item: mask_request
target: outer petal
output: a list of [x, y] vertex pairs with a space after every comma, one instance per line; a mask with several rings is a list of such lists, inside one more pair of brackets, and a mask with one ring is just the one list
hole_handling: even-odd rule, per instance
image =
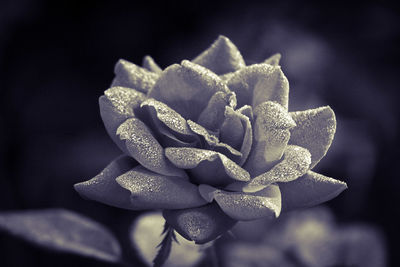
[[284, 153], [283, 160], [275, 165], [272, 169], [256, 177], [243, 188], [243, 192], [252, 192], [257, 191], [264, 188], [272, 183], [279, 182], [287, 182], [292, 181], [305, 174], [309, 170], [309, 166], [311, 162], [311, 156], [307, 149], [298, 146], [294, 146], [290, 145], [286, 149]]
[[191, 176], [192, 181], [199, 184], [222, 185], [228, 184], [235, 181], [249, 181], [250, 177], [249, 173], [225, 156], [223, 154], [213, 151], [194, 148], [185, 148], [171, 147], [165, 149], [166, 156], [173, 164], [179, 168], [190, 169]]
[[152, 57], [147, 55], [143, 59], [142, 66], [146, 69], [152, 72], [159, 74], [161, 74], [162, 70], [154, 60]]
[[228, 87], [237, 94], [238, 102], [238, 107], [248, 104], [254, 108], [264, 101], [274, 101], [280, 104], [287, 110], [288, 106], [288, 100], [289, 84], [287, 79], [279, 66], [274, 66], [267, 64], [253, 64], [236, 72], [232, 78], [228, 82]]
[[136, 210], [151, 209], [181, 209], [201, 206], [207, 203], [199, 194], [197, 186], [187, 181], [181, 177], [176, 177], [160, 175], [150, 171], [140, 166], [139, 166], [125, 173], [116, 179], [119, 185], [131, 192], [131, 208]]
[[290, 136], [289, 129], [295, 126], [295, 123], [287, 111], [277, 103], [268, 101], [258, 106], [255, 110], [255, 121], [253, 131], [254, 142], [252, 150], [244, 167], [254, 176], [263, 173], [272, 167], [282, 156]]
[[[277, 185], [271, 185], [266, 188], [255, 193], [229, 192], [221, 190], [217, 190], [213, 193], [213, 197], [225, 213], [233, 219], [242, 221], [249, 220], [253, 220], [267, 217], [272, 218], [276, 218], [279, 216], [281, 209], [281, 196], [279, 188]], [[200, 184], [199, 191], [201, 186]]]
[[158, 74], [149, 71], [132, 63], [122, 59], [120, 59], [117, 63], [114, 70], [116, 76], [113, 81], [111, 86], [120, 86], [132, 88], [140, 91], [146, 93], [153, 87], [157, 80], [159, 76]]
[[208, 129], [214, 131], [218, 130], [222, 123], [223, 123], [225, 110], [226, 106], [231, 106], [229, 107], [235, 108], [237, 102], [235, 93], [232, 92], [228, 93], [220, 91], [214, 94], [209, 101], [207, 106], [201, 113], [197, 122], [198, 123]]
[[132, 118], [127, 120], [116, 130], [121, 140], [125, 140], [125, 144], [128, 152], [134, 158], [143, 166], [155, 172], [166, 175], [175, 176], [182, 176], [182, 171], [171, 165], [166, 159], [164, 155], [164, 150], [158, 142], [153, 136], [145, 124], [137, 118]]
[[324, 157], [332, 142], [336, 129], [336, 121], [334, 111], [328, 106], [318, 108], [304, 111], [292, 112], [290, 113], [297, 126], [291, 129], [291, 136], [289, 143], [307, 148], [310, 152], [312, 162], [310, 168], [312, 168]]
[[246, 66], [243, 58], [236, 46], [230, 41], [227, 37], [220, 35], [216, 41], [206, 50], [193, 60], [193, 62], [209, 69], [215, 73], [219, 75], [238, 70]]
[[200, 136], [205, 143], [206, 147], [221, 153], [228, 157], [236, 162], [240, 161], [242, 154], [238, 151], [229, 145], [225, 143], [220, 142], [218, 138], [218, 137], [213, 134], [211, 134], [202, 126], [192, 121], [188, 120], [188, 124], [191, 130]]
[[135, 116], [135, 111], [140, 105], [140, 103], [146, 99], [146, 96], [142, 93], [130, 88], [122, 87], [113, 87], [105, 91], [104, 95], [99, 98], [100, 113], [104, 124], [107, 131], [109, 135], [115, 143], [119, 146], [121, 150], [125, 151], [125, 146], [117, 136], [116, 133], [118, 127], [127, 119]]
[[311, 171], [308, 171], [305, 175], [293, 181], [285, 183], [278, 183], [282, 194], [282, 209], [286, 211], [294, 209], [313, 206], [329, 200], [340, 194], [343, 190], [347, 189], [346, 183]]
[[175, 64], [164, 70], [154, 87], [149, 92], [148, 96], [160, 101], [166, 104], [187, 119], [197, 120], [202, 110], [206, 107], [208, 102], [212, 95], [219, 91], [229, 92], [229, 90], [217, 75], [213, 73], [209, 70], [199, 65], [184, 60], [181, 65]]
[[263, 63], [272, 65], [273, 66], [279, 66], [280, 58], [281, 60], [281, 54], [279, 53], [277, 53], [273, 55], [265, 60]]
[[131, 208], [130, 200], [130, 196], [129, 192], [119, 186], [115, 180], [118, 176], [137, 166], [138, 163], [132, 158], [128, 156], [122, 155], [113, 161], [100, 173], [96, 176], [90, 180], [73, 185], [75, 189], [82, 197], [97, 201], [105, 204], [122, 208], [129, 209]]
[[211, 204], [196, 208], [177, 210], [164, 210], [163, 215], [167, 222], [181, 235], [187, 239], [195, 241], [198, 244], [203, 244], [213, 240], [231, 228], [237, 221], [227, 216], [216, 203]]

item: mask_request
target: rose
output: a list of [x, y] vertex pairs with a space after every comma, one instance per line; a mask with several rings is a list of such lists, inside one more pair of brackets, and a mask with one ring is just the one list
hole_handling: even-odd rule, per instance
[[228, 38], [220, 36], [210, 47], [193, 60], [172, 65], [162, 71], [149, 55], [144, 59], [143, 68], [122, 59], [115, 66], [115, 78], [111, 86], [99, 100], [101, 116], [109, 135], [125, 154], [112, 161], [100, 174], [92, 179], [75, 185], [75, 189], [84, 197], [114, 206], [134, 210], [161, 209], [168, 224], [186, 238], [197, 243], [204, 243], [214, 239], [232, 227], [237, 221], [258, 219], [266, 217], [275, 218], [284, 210], [315, 205], [333, 198], [346, 188], [346, 183], [310, 171], [326, 153], [332, 141], [337, 126], [332, 108], [326, 107], [296, 112], [288, 112], [288, 98], [289, 84], [279, 65], [280, 54], [276, 54], [260, 64], [246, 65], [239, 51]]

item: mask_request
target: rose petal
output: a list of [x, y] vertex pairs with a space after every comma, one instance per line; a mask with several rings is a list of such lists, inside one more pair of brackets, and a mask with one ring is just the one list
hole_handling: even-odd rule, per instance
[[217, 75], [213, 73], [209, 70], [199, 65], [184, 60], [181, 65], [175, 64], [165, 69], [157, 81], [152, 90], [150, 90], [148, 96], [160, 101], [166, 104], [187, 119], [190, 119], [196, 121], [202, 110], [206, 107], [209, 100], [216, 92], [220, 91], [229, 92], [229, 90]]
[[268, 64], [274, 66], [279, 66], [280, 58], [281, 60], [281, 54], [279, 53], [277, 53], [273, 55], [265, 60], [263, 63]]
[[187, 239], [195, 241], [198, 244], [203, 244], [213, 240], [227, 231], [232, 228], [236, 221], [227, 216], [216, 203], [211, 204], [200, 207], [178, 210], [164, 210], [163, 215], [167, 222], [181, 235]]
[[287, 111], [277, 103], [268, 101], [261, 104], [255, 110], [255, 121], [253, 131], [253, 148], [245, 165], [245, 169], [249, 171], [254, 176], [263, 173], [272, 167], [282, 156], [290, 136], [289, 129], [295, 126], [295, 123]]
[[181, 176], [183, 171], [178, 169], [170, 164], [166, 159], [164, 155], [164, 150], [143, 122], [136, 118], [132, 118], [125, 121], [117, 130], [117, 134], [121, 140], [125, 140], [125, 144], [128, 152], [134, 158], [143, 166], [155, 172], [166, 175]]
[[148, 55], [143, 58], [142, 67], [152, 72], [159, 74], [161, 74], [162, 70], [154, 60], [151, 56]]
[[188, 120], [187, 122], [189, 126], [192, 131], [200, 136], [205, 143], [206, 148], [208, 148], [212, 150], [214, 150], [223, 154], [229, 158], [235, 161], [235, 162], [240, 161], [241, 156], [242, 156], [241, 152], [238, 151], [229, 145], [225, 143], [219, 142], [218, 137], [213, 134], [211, 134], [202, 126], [192, 121]]
[[293, 181], [285, 183], [278, 183], [282, 194], [282, 209], [286, 211], [294, 209], [313, 206], [329, 200], [340, 194], [343, 190], [347, 189], [346, 183], [308, 170], [306, 174]]
[[333, 140], [336, 129], [336, 121], [334, 111], [328, 106], [303, 111], [293, 112], [290, 113], [297, 126], [296, 126], [290, 130], [291, 136], [289, 143], [307, 148], [310, 152], [312, 162], [310, 168], [313, 168], [326, 154]]
[[229, 106], [235, 109], [236, 105], [236, 96], [234, 92], [227, 93], [220, 91], [214, 94], [210, 99], [207, 106], [201, 113], [197, 122], [199, 124], [210, 130], [215, 131], [219, 129], [224, 119], [225, 106]]
[[247, 104], [250, 105], [254, 108], [265, 101], [274, 101], [280, 104], [287, 110], [288, 106], [288, 100], [289, 84], [287, 79], [279, 66], [274, 66], [267, 64], [255, 64], [246, 67], [236, 72], [232, 78], [228, 82], [228, 88], [236, 93], [238, 101], [238, 106], [240, 107]]
[[247, 105], [245, 105], [236, 110], [250, 119], [250, 121], [252, 121], [254, 117], [253, 115], [253, 111], [251, 106]]
[[298, 146], [288, 145], [284, 151], [283, 160], [278, 163], [270, 170], [256, 177], [249, 182], [243, 189], [244, 192], [252, 192], [257, 191], [267, 186], [272, 183], [279, 182], [287, 182], [292, 181], [305, 174], [309, 169], [311, 161], [311, 156], [308, 150], [304, 148]]
[[227, 73], [232, 72], [245, 67], [245, 63], [243, 58], [236, 46], [230, 41], [227, 37], [220, 35], [216, 41], [206, 50], [194, 59], [193, 62], [209, 69], [218, 75]]
[[154, 85], [159, 76], [158, 74], [149, 71], [132, 63], [122, 59], [120, 59], [115, 66], [114, 72], [116, 76], [115, 77], [112, 83], [111, 87], [118, 86], [127, 87], [135, 89], [145, 93], [147, 93]]
[[196, 185], [192, 184], [181, 177], [164, 176], [150, 171], [140, 166], [139, 166], [119, 176], [116, 180], [119, 185], [131, 192], [131, 208], [136, 210], [151, 209], [181, 209], [201, 206], [207, 203], [206, 202], [199, 193]]
[[214, 198], [224, 212], [233, 219], [242, 221], [259, 219], [267, 217], [272, 218], [276, 218], [279, 216], [281, 209], [281, 196], [279, 188], [277, 185], [271, 185], [266, 188], [255, 193], [251, 194], [240, 192], [228, 192], [221, 190], [216, 191], [214, 194]]
[[152, 121], [156, 123], [156, 124], [161, 122], [164, 125], [170, 130], [181, 140], [185, 142], [193, 142], [199, 139], [190, 129], [185, 119], [178, 113], [169, 107], [165, 104], [151, 98], [141, 103], [140, 107], [151, 117]]
[[240, 166], [244, 164], [251, 150], [252, 142], [252, 128], [250, 120], [247, 116], [242, 114], [239, 109], [235, 111], [231, 108], [226, 106], [225, 116], [226, 118], [223, 123], [220, 130], [220, 137], [221, 141], [228, 144], [236, 149], [240, 149], [242, 155], [238, 163]]
[[103, 171], [93, 178], [87, 181], [75, 184], [74, 187], [77, 192], [84, 198], [93, 200], [109, 205], [121, 208], [130, 209], [131, 207], [130, 200], [130, 196], [129, 192], [121, 188], [117, 183], [115, 179], [122, 174], [135, 167], [138, 163], [132, 158], [126, 155], [122, 155], [117, 158], [110, 163]]
[[194, 182], [199, 184], [222, 185], [236, 181], [250, 181], [250, 174], [231, 160], [222, 154], [214, 151], [194, 148], [188, 148], [170, 147], [165, 149], [165, 155], [176, 167], [184, 169], [190, 169], [190, 177]]
[[140, 103], [146, 99], [146, 96], [142, 93], [130, 88], [122, 87], [113, 87], [105, 91], [104, 95], [99, 98], [100, 113], [104, 124], [107, 131], [109, 135], [115, 143], [119, 146], [121, 150], [125, 152], [125, 147], [123, 143], [116, 135], [117, 128], [127, 119], [135, 116], [135, 111], [140, 105]]

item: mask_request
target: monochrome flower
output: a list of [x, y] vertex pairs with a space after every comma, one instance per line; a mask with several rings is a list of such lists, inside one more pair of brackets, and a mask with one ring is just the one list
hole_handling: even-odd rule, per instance
[[238, 221], [253, 220], [266, 217], [275, 218], [283, 211], [315, 205], [333, 198], [347, 187], [345, 183], [311, 171], [326, 153], [333, 139], [336, 127], [335, 114], [329, 106], [304, 111], [288, 112], [289, 84], [279, 65], [280, 54], [276, 54], [259, 64], [247, 65], [235, 45], [226, 37], [220, 36], [209, 48], [192, 60], [184, 60], [179, 64], [174, 64], [162, 70], [149, 55], [144, 58], [143, 68], [125, 60], [119, 60], [115, 67], [115, 77], [110, 88], [99, 99], [101, 116], [109, 135], [124, 153], [108, 165], [102, 172], [92, 179], [75, 185], [75, 189], [84, 197], [117, 207], [134, 210], [161, 209], [168, 224], [184, 237], [200, 244], [214, 239], [229, 229]]

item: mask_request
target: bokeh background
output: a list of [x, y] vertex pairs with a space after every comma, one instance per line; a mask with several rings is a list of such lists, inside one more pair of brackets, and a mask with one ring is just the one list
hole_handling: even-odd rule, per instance
[[[105, 131], [99, 114], [98, 98], [111, 83], [114, 65], [120, 57], [140, 65], [144, 55], [150, 54], [162, 68], [181, 60], [194, 58], [221, 34], [230, 38], [238, 47], [248, 63], [260, 62], [277, 51], [282, 54], [281, 66], [290, 83], [290, 111], [329, 105], [334, 109], [338, 122], [336, 137], [328, 154], [318, 165], [317, 171], [329, 176], [346, 181], [350, 188], [328, 204], [333, 211], [338, 223], [367, 223], [380, 231], [384, 237], [390, 266], [400, 266], [400, 262], [396, 258], [399, 218], [400, 188], [399, 165], [399, 98], [400, 22], [399, 9], [390, 1], [343, 2], [257, 1], [118, 1], [97, 1], [1, 0], [0, 5], [0, 205], [1, 211], [62, 207], [82, 213], [109, 226], [116, 235], [123, 236], [131, 222], [139, 213], [123, 211], [81, 199], [73, 189], [73, 184], [93, 177], [110, 161], [120, 153]], [[53, 254], [16, 240], [3, 233], [0, 237], [0, 266], [87, 266], [92, 264], [102, 266], [100, 262], [71, 255]]]

